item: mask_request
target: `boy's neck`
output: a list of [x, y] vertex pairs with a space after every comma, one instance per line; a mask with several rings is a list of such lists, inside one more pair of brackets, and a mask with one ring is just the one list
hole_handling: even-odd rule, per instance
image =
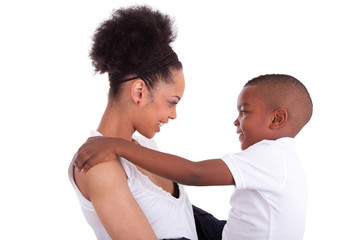
[[269, 137], [268, 138], [264, 138], [264, 140], [276, 140], [282, 138], [293, 138], [297, 135], [296, 134], [292, 134], [287, 132], [278, 132], [274, 134], [273, 134]]

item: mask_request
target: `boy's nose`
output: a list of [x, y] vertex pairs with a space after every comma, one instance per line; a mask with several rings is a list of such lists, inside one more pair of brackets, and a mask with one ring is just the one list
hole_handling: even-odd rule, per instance
[[233, 124], [237, 127], [238, 125], [239, 127], [239, 123], [238, 119], [236, 119]]

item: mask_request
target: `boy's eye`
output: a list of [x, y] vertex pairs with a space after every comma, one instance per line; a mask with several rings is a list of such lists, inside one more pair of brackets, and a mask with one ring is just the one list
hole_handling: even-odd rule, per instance
[[240, 110], [240, 116], [244, 116], [246, 113], [246, 111], [242, 110]]

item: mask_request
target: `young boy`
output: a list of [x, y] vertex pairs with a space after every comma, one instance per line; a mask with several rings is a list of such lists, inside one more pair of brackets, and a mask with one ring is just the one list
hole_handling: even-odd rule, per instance
[[289, 240], [302, 239], [304, 231], [306, 206], [306, 179], [296, 153], [294, 138], [311, 118], [313, 106], [309, 93], [303, 84], [292, 76], [279, 74], [272, 74], [259, 76], [246, 83], [238, 98], [237, 105], [239, 114], [234, 123], [237, 128], [242, 151], [234, 154], [227, 154], [220, 159], [216, 159], [194, 162], [180, 157], [151, 150], [122, 139], [108, 138], [103, 137], [91, 139], [80, 148], [75, 164], [77, 168], [86, 171], [92, 166], [100, 162], [113, 160], [118, 156], [122, 157], [145, 169], [162, 176], [183, 184], [200, 186], [209, 185], [235, 185], [235, 190], [230, 200], [231, 206], [228, 219], [223, 231], [223, 239], [256, 239]]

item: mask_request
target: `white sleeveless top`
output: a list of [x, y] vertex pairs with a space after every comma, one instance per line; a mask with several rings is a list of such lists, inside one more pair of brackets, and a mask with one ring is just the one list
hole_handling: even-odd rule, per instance
[[[193, 240], [197, 240], [197, 237], [193, 213], [192, 205], [185, 191], [184, 186], [179, 185], [179, 198], [175, 198], [169, 193], [151, 182], [149, 178], [141, 173], [132, 163], [120, 157], [119, 159], [127, 175], [129, 188], [152, 227], [158, 239], [173, 238], [179, 238], [184, 237]], [[98, 240], [111, 239], [97, 215], [92, 203], [85, 198], [80, 191], [77, 186], [74, 179], [74, 170], [73, 166], [74, 158], [69, 167], [68, 175], [77, 195], [83, 213], [88, 223], [93, 229]], [[155, 141], [141, 136], [132, 136], [142, 146], [156, 150], [157, 148]], [[102, 136], [97, 132], [92, 132], [91, 136]]]

